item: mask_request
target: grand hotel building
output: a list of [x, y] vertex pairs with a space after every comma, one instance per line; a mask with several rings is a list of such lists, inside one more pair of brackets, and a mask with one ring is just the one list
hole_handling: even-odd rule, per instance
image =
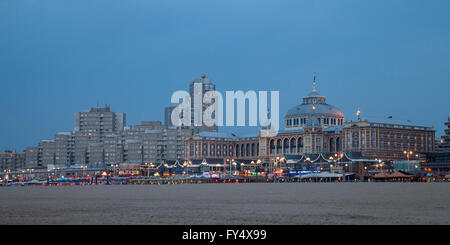
[[189, 161], [198, 160], [204, 160], [222, 162], [228, 159], [261, 161], [268, 162], [276, 158], [296, 155], [298, 159], [309, 159], [304, 156], [322, 156], [322, 159], [336, 154], [355, 155], [362, 156], [366, 159], [399, 160], [404, 160], [408, 158], [420, 158], [421, 154], [434, 151], [435, 133], [434, 128], [416, 124], [410, 121], [396, 120], [391, 117], [384, 119], [367, 119], [355, 121], [346, 121], [343, 113], [338, 108], [327, 103], [326, 97], [319, 94], [316, 89], [316, 84], [314, 79], [312, 92], [303, 98], [302, 103], [290, 109], [284, 119], [285, 129], [279, 131], [275, 137], [265, 137], [260, 134], [256, 135], [239, 135], [216, 132], [201, 132], [186, 139], [185, 144], [185, 159]]

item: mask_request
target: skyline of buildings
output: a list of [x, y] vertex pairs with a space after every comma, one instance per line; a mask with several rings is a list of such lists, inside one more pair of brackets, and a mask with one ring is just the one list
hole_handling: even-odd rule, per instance
[[[74, 124], [72, 132], [57, 132], [52, 140], [40, 140], [37, 146], [29, 146], [22, 152], [6, 150], [2, 156], [1, 169], [20, 168], [44, 168], [48, 166], [61, 167], [67, 167], [73, 165], [104, 166], [117, 163], [128, 162], [139, 164], [150, 162], [173, 161], [184, 159], [184, 138], [200, 131], [217, 131], [217, 127], [194, 126], [188, 127], [174, 127], [170, 122], [170, 114], [176, 105], [172, 105], [165, 108], [165, 121], [163, 125], [160, 121], [142, 121], [140, 125], [126, 125], [126, 113], [120, 113], [112, 112], [109, 105], [102, 107], [94, 107], [86, 111], [74, 113]], [[195, 84], [200, 84], [203, 92], [215, 90], [215, 86], [209, 78], [204, 74], [200, 78], [195, 78], [191, 80], [189, 85], [190, 93], [193, 97]]]
[[185, 146], [186, 160], [215, 159], [219, 162], [229, 159], [261, 160], [266, 162], [289, 155], [301, 155], [316, 154], [309, 157], [316, 159], [320, 155], [327, 155], [331, 156], [344, 152], [358, 152], [368, 159], [403, 160], [407, 158], [404, 152], [415, 152], [411, 158], [420, 159], [420, 154], [434, 152], [435, 138], [435, 128], [420, 125], [408, 120], [399, 120], [391, 117], [384, 119], [358, 119], [358, 121], [345, 121], [344, 115], [340, 109], [327, 103], [326, 97], [319, 94], [316, 88], [316, 80], [314, 75], [312, 91], [302, 99], [302, 103], [291, 108], [284, 118], [285, 129], [279, 131], [277, 135], [268, 137], [261, 134], [247, 135], [235, 135], [228, 133], [203, 132], [187, 138]]
[[[341, 110], [327, 103], [326, 98], [318, 93], [316, 87], [316, 79], [314, 75], [312, 91], [302, 99], [302, 103], [291, 108], [285, 116], [284, 127], [275, 137], [262, 137], [257, 134], [238, 135], [230, 133], [219, 132], [217, 127], [196, 126], [175, 128], [171, 123], [170, 115], [176, 104], [164, 108], [164, 125], [159, 121], [144, 121], [139, 125], [126, 126], [126, 113], [112, 112], [109, 105], [80, 112], [74, 113], [74, 129], [69, 132], [57, 132], [52, 140], [41, 140], [37, 146], [28, 146], [23, 152], [5, 151], [2, 155], [2, 169], [11, 167], [44, 168], [48, 166], [63, 167], [75, 165], [103, 166], [118, 163], [134, 163], [141, 164], [153, 162], [199, 159], [204, 157], [222, 159], [233, 157], [245, 159], [253, 159], [257, 157], [265, 160], [285, 154], [295, 154], [330, 153], [348, 151], [358, 151], [369, 157], [377, 158], [404, 159], [403, 151], [433, 152], [435, 144], [435, 128], [418, 125], [410, 121], [403, 121], [392, 118], [361, 120], [355, 122], [346, 121]], [[195, 84], [200, 84], [203, 92], [215, 90], [216, 86], [211, 79], [202, 74], [201, 78], [195, 78], [190, 81], [189, 92], [192, 98]], [[203, 110], [210, 105], [202, 105]], [[192, 112], [192, 123], [194, 117]]]

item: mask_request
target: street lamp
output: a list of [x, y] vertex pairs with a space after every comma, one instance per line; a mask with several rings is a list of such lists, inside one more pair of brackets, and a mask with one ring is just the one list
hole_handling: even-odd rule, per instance
[[82, 167], [81, 165], [82, 171], [82, 176], [84, 179], [85, 175], [85, 170], [87, 167], [88, 166], [84, 165]]
[[345, 163], [344, 174], [344, 180], [346, 180], [346, 172], [349, 170], [348, 167], [349, 166], [348, 163]]
[[413, 153], [413, 151], [409, 151], [408, 153], [408, 151], [404, 151], [404, 153], [407, 157], [408, 161], [408, 173], [410, 170], [410, 155], [414, 154]]
[[229, 161], [230, 163], [229, 167], [230, 165], [230, 174], [231, 176], [232, 169], [231, 165], [232, 167], [232, 163], [234, 163], [234, 159], [227, 159], [231, 161]]
[[150, 164], [149, 163], [145, 163], [145, 164], [147, 168], [147, 177], [148, 179], [150, 170], [149, 167], [150, 169]]

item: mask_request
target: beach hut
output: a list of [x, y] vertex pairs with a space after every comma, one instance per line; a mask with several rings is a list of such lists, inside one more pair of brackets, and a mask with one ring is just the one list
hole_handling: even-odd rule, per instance
[[411, 180], [413, 176], [412, 175], [408, 175], [403, 173], [399, 171], [394, 171], [393, 173], [389, 175], [389, 179], [394, 180]]
[[385, 172], [381, 172], [376, 174], [375, 174], [373, 178], [377, 181], [383, 180], [385, 181], [389, 178], [389, 174]]

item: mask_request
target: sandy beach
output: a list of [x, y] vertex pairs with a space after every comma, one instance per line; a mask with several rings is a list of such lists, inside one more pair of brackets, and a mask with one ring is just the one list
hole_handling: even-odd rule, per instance
[[121, 185], [99, 186], [73, 186], [47, 187], [43, 186], [13, 187], [0, 187], [0, 224], [68, 224], [175, 224], [186, 225], [205, 224], [244, 225], [273, 224], [277, 225], [290, 224], [450, 224], [450, 185], [446, 183], [263, 183], [257, 184], [195, 184], [173, 185]]

